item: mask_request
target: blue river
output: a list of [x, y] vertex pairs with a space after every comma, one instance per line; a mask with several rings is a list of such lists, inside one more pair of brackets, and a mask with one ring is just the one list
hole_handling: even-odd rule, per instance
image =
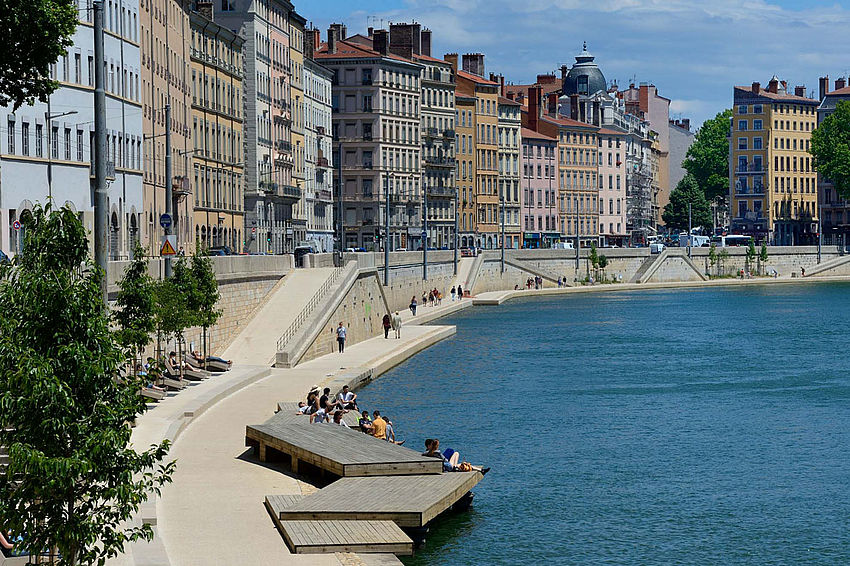
[[825, 283], [606, 293], [518, 299], [497, 307], [476, 307], [438, 322], [457, 326], [457, 334], [410, 359], [358, 393], [363, 407], [382, 410], [394, 422], [397, 436], [419, 451], [426, 436], [440, 438], [441, 447], [458, 449], [462, 459], [493, 468], [476, 490], [472, 511], [437, 519], [422, 549], [406, 565], [509, 564], [783, 564], [850, 565], [850, 390], [848, 336], [850, 285]]

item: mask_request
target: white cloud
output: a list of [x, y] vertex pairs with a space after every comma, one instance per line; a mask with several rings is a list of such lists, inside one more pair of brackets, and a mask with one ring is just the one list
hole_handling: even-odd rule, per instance
[[[571, 65], [585, 39], [609, 81], [616, 79], [622, 85], [633, 79], [656, 83], [662, 95], [672, 99], [677, 110], [698, 123], [731, 105], [732, 85], [766, 81], [775, 73], [792, 85], [806, 84], [809, 91], [817, 88], [818, 75], [846, 73], [850, 66], [846, 57], [846, 31], [850, 22], [850, 13], [839, 5], [790, 10], [765, 0], [559, 0], [409, 0], [381, 18], [397, 21], [415, 20], [432, 29], [434, 53], [484, 51], [487, 70], [503, 73], [513, 83], [531, 82], [538, 73], [550, 72], [563, 64]], [[349, 22], [349, 31], [356, 32], [354, 23], [365, 19], [360, 15]]]

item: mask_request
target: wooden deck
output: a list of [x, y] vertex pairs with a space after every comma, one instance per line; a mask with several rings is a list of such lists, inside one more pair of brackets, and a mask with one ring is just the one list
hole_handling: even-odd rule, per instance
[[457, 502], [484, 477], [480, 472], [452, 472], [440, 474], [408, 476], [360, 477], [344, 477], [317, 492], [281, 509], [279, 516], [282, 521], [322, 520], [327, 521], [347, 520], [376, 521], [387, 520], [395, 522], [399, 527], [410, 528], [422, 527]]
[[377, 553], [391, 553], [399, 555], [413, 555], [413, 542], [393, 521], [281, 521], [282, 511], [302, 500], [304, 496], [298, 495], [270, 495], [265, 497], [265, 504], [277, 527], [292, 552], [298, 554], [331, 553], [340, 552]]
[[311, 424], [307, 422], [287, 422], [273, 418], [264, 425], [250, 425], [246, 427], [246, 446], [256, 446], [260, 461], [266, 461], [268, 448], [290, 456], [292, 472], [299, 473], [299, 463], [305, 462], [327, 472], [343, 477], [440, 474], [443, 465], [440, 460], [423, 456], [416, 451], [375, 438], [357, 431], [330, 424]]
[[[272, 422], [280, 423], [291, 422], [305, 422], [309, 423], [309, 416], [296, 414], [298, 408], [298, 404], [294, 402], [279, 402], [277, 405], [278, 411], [270, 421], [266, 421], [266, 425]], [[359, 415], [356, 411], [350, 411], [343, 415], [343, 421], [351, 428], [359, 429], [358, 419]]]

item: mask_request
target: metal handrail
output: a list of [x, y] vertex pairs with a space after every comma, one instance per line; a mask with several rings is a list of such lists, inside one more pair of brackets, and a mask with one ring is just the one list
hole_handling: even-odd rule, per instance
[[344, 265], [335, 269], [330, 276], [315, 293], [277, 342], [277, 351], [282, 351], [287, 344], [297, 333], [324, 296], [336, 282], [345, 270]]

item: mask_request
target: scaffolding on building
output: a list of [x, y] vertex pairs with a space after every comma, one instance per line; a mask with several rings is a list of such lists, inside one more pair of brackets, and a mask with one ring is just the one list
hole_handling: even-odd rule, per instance
[[647, 237], [657, 233], [656, 223], [657, 209], [655, 191], [653, 184], [653, 175], [649, 164], [645, 160], [635, 161], [629, 164], [629, 170], [627, 176], [626, 192], [627, 202], [627, 229], [630, 235], [631, 245], [646, 245]]

